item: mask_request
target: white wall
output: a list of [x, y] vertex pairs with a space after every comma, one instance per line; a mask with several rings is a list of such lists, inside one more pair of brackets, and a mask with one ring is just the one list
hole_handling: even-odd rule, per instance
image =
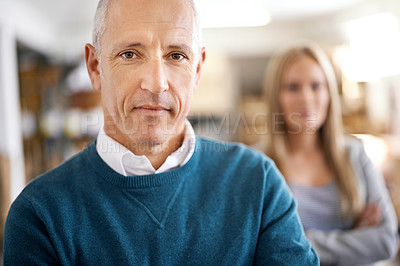
[[25, 185], [25, 180], [24, 161], [21, 130], [20, 115], [19, 90], [18, 83], [17, 57], [16, 36], [13, 26], [5, 22], [4, 18], [0, 17], [0, 126], [0, 153], [8, 157], [10, 161], [11, 179], [11, 185], [10, 192], [12, 201], [18, 195]]

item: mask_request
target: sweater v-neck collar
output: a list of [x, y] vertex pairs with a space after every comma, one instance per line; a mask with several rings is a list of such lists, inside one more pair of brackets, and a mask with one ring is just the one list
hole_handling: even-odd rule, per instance
[[125, 176], [120, 174], [116, 172], [112, 169], [103, 161], [99, 155], [96, 150], [96, 140], [95, 140], [87, 146], [86, 151], [88, 155], [89, 162], [99, 176], [103, 177], [106, 181], [117, 187], [129, 189], [130, 188], [140, 188], [160, 186], [174, 183], [178, 182], [185, 175], [190, 174], [191, 169], [198, 159], [198, 152], [199, 140], [196, 136], [195, 150], [190, 160], [184, 165], [171, 171], [166, 172], [157, 174], [144, 175], [138, 176]]

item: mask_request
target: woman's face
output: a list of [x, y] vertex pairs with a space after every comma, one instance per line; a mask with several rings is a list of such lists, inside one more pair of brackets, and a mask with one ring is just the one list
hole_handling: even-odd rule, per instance
[[283, 74], [282, 81], [282, 87], [280, 91], [280, 105], [283, 112], [287, 131], [292, 134], [301, 133], [314, 133], [319, 130], [326, 120], [330, 101], [330, 98], [325, 74], [319, 64], [312, 58], [306, 55], [300, 55], [289, 64]]

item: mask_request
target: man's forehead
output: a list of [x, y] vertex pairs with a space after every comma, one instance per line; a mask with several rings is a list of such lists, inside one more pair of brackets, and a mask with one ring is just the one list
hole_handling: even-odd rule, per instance
[[171, 28], [163, 28], [153, 29], [140, 27], [140, 25], [135, 25], [135, 27], [130, 27], [125, 30], [120, 29], [117, 31], [113, 31], [111, 28], [108, 33], [104, 33], [109, 37], [104, 38], [112, 46], [116, 48], [118, 47], [121, 48], [135, 45], [134, 46], [145, 48], [145, 47], [149, 47], [155, 44], [159, 44], [164, 48], [176, 46], [183, 47], [188, 50], [194, 50], [197, 40], [194, 35], [193, 31], [187, 29]]
[[127, 20], [134, 21], [137, 23], [145, 24], [160, 23], [164, 24], [167, 23], [175, 23], [177, 27], [192, 24], [194, 20], [195, 14], [194, 10], [187, 0], [120, 0], [116, 1], [111, 1], [108, 10], [107, 19], [109, 22], [122, 23]]
[[[193, 49], [198, 36], [196, 35], [194, 11], [192, 7], [187, 1], [177, 0], [162, 1], [158, 0], [130, 0], [119, 0], [113, 2], [107, 15], [106, 28], [104, 35], [108, 35], [108, 44], [111, 39], [114, 48], [121, 47], [125, 47], [131, 43], [140, 43], [144, 46], [150, 45], [153, 41], [162, 41], [162, 46], [168, 46], [177, 45], [191, 47]], [[150, 2], [164, 3], [156, 8], [148, 3]], [[180, 5], [166, 5], [166, 3], [170, 3], [178, 1]]]

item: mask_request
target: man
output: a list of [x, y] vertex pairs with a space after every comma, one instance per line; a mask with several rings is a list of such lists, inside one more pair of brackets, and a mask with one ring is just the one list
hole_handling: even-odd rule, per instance
[[101, 92], [105, 124], [96, 141], [70, 160], [30, 183], [15, 201], [9, 213], [5, 233], [4, 265], [252, 265], [318, 265], [318, 258], [305, 237], [295, 209], [295, 203], [276, 168], [269, 159], [240, 145], [223, 144], [195, 137], [186, 119], [194, 90], [198, 85], [205, 56], [205, 49], [201, 48], [198, 20], [193, 3], [188, 0], [101, 0], [95, 18], [94, 46], [86, 45], [86, 63], [93, 87]]

